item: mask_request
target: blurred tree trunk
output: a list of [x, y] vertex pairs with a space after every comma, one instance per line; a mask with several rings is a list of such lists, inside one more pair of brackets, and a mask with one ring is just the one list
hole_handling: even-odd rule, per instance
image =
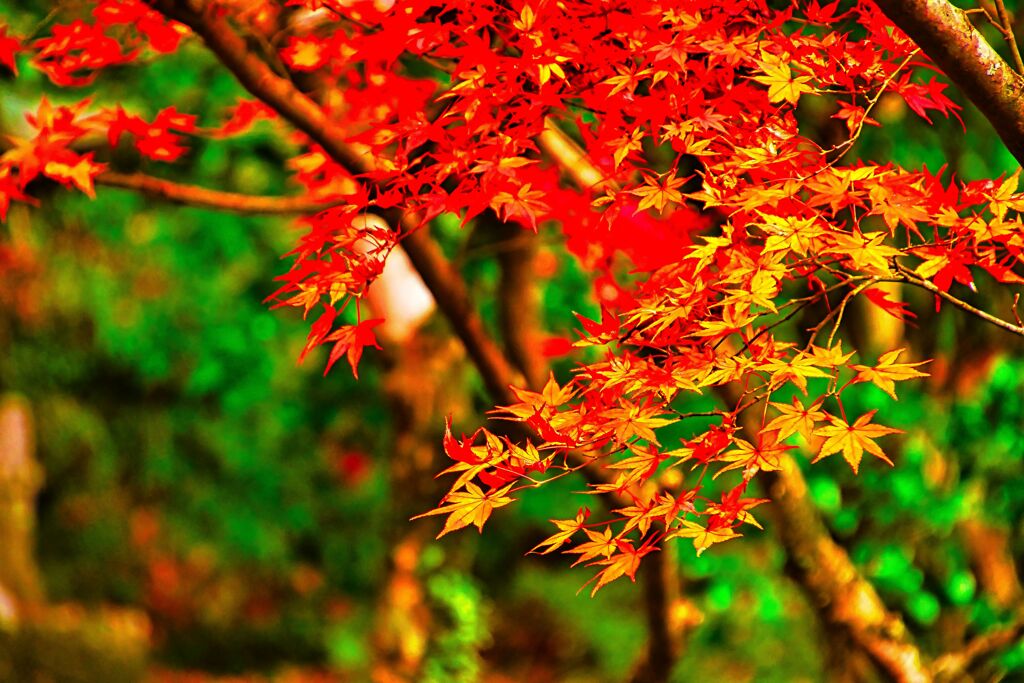
[[42, 483], [42, 469], [34, 457], [34, 429], [31, 411], [27, 402], [18, 397], [8, 395], [0, 399], [0, 618], [17, 621], [19, 617], [36, 609], [43, 602], [43, 592], [38, 569], [34, 557], [34, 535], [35, 497]]
[[394, 416], [392, 453], [388, 460], [388, 476], [396, 498], [395, 511], [396, 527], [391, 544], [388, 572], [377, 601], [373, 636], [374, 656], [372, 677], [375, 683], [404, 683], [418, 680], [432, 634], [432, 615], [418, 569], [422, 548], [429, 539], [428, 526], [405, 524], [406, 519], [433, 506], [439, 493], [433, 475], [439, 467], [439, 433], [445, 406], [466, 409], [462, 382], [457, 379], [457, 370], [465, 356], [460, 345], [449, 337], [440, 338], [423, 329], [420, 324], [436, 309], [432, 298], [403, 252], [392, 253], [383, 274], [370, 289], [369, 299], [375, 315], [386, 319], [379, 329], [384, 344], [387, 369], [382, 383]]

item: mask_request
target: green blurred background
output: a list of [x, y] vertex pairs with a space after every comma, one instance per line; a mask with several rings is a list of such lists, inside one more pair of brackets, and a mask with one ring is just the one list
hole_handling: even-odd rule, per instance
[[[617, 681], [626, 678], [645, 644], [641, 588], [619, 580], [592, 598], [577, 589], [591, 576], [560, 558], [523, 555], [549, 532], [546, 520], [574, 515], [582, 482], [561, 480], [496, 513], [486, 534], [458, 533], [434, 543], [436, 520], [407, 522], [437, 500], [433, 485], [445, 412], [456, 412], [456, 429], [472, 430], [490, 407], [481, 384], [437, 320], [400, 352], [366, 353], [356, 382], [343, 367], [322, 378], [323, 357], [295, 365], [309, 327], [298, 316], [264, 305], [299, 229], [285, 219], [245, 217], [166, 205], [118, 190], [102, 189], [96, 201], [43, 187], [40, 208], [15, 207], [0, 232], [0, 389], [3, 411], [32, 417], [41, 482], [33, 511], [35, 554], [24, 567], [8, 557], [6, 580], [36, 592], [48, 611], [31, 627], [0, 626], [0, 681], [35, 680], [398, 680], [410, 660], [423, 681]], [[847, 392], [847, 410], [884, 407], [886, 423], [908, 431], [898, 444], [895, 470], [871, 462], [856, 478], [835, 458], [806, 469], [811, 491], [837, 538], [928, 650], [937, 654], [1010, 619], [1022, 596], [1017, 566], [1024, 560], [1024, 358], [1017, 343], [949, 310], [906, 330], [906, 344], [934, 358], [931, 381], [902, 385], [898, 404], [868, 386]], [[668, 547], [678, 555], [692, 633], [676, 672], [677, 681], [819, 681], [835, 668], [821, 625], [789, 578], [769, 529], [714, 548], [697, 559], [688, 543]], [[940, 168], [966, 179], [998, 176], [1016, 166], [976, 111], [965, 109], [966, 134], [954, 120], [925, 125], [896, 98], [883, 100], [875, 114], [887, 127], [866, 130], [854, 153], [871, 160]], [[109, 69], [90, 90], [100, 105], [117, 103], [149, 117], [170, 103], [213, 126], [242, 92], [199, 46], [189, 43], [179, 53], [143, 67]], [[214, 142], [197, 139], [182, 162], [156, 170], [165, 177], [247, 193], [286, 194], [290, 144], [265, 122], [243, 137]], [[542, 284], [546, 329], [568, 337], [572, 311], [598, 315], [580, 266], [554, 243], [552, 232], [543, 251], [557, 272]], [[59, 103], [75, 100], [29, 71], [0, 84], [0, 131], [18, 131], [42, 94]], [[499, 266], [486, 254], [462, 259], [464, 271], [492, 325]], [[988, 673], [1024, 678], [1024, 645], [1001, 654]], [[9, 8], [8, 22], [25, 33], [43, 16], [30, 4]], [[441, 233], [449, 254], [466, 256], [465, 235], [446, 223]], [[16, 483], [5, 482], [0, 515], [15, 515]], [[871, 338], [851, 315], [850, 338], [869, 351]], [[931, 300], [908, 292], [912, 308], [928, 316]], [[806, 110], [805, 125], [827, 125], [827, 113]], [[563, 359], [555, 370], [564, 381], [573, 359]]]

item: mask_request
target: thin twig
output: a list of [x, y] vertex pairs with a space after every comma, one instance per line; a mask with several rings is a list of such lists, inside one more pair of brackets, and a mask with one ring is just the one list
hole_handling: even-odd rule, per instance
[[1015, 325], [975, 307], [941, 289], [930, 281], [922, 278], [909, 269], [894, 260], [895, 268], [904, 275], [905, 280], [909, 283], [927, 290], [960, 309], [992, 324], [1017, 335], [1024, 336], [1024, 325]]
[[959, 680], [975, 662], [1010, 646], [1024, 637], [1024, 615], [1021, 615], [1013, 622], [1007, 626], [979, 635], [972, 640], [962, 649], [956, 652], [948, 653], [936, 659], [931, 669], [938, 680]]
[[1001, 31], [1010, 49], [1011, 56], [1013, 60], [1015, 69], [1019, 74], [1024, 74], [1024, 61], [1021, 56], [1015, 37], [1013, 29], [1013, 24], [1005, 5], [1004, 0], [995, 0], [997, 10], [1001, 26]]

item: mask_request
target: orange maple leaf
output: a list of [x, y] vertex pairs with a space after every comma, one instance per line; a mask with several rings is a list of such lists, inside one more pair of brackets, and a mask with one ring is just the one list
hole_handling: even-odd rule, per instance
[[929, 374], [916, 370], [915, 368], [929, 361], [924, 361], [916, 363], [894, 363], [904, 349], [900, 348], [883, 354], [879, 359], [877, 366], [873, 367], [860, 365], [850, 365], [851, 369], [855, 370], [859, 373], [853, 378], [854, 383], [871, 381], [896, 401], [895, 381], [902, 381], [917, 377], [925, 377]]
[[415, 516], [413, 520], [429, 516], [445, 514], [449, 515], [441, 531], [436, 538], [440, 538], [448, 533], [465, 527], [473, 523], [480, 532], [493, 510], [516, 500], [506, 495], [510, 491], [512, 484], [486, 493], [474, 483], [467, 483], [465, 491], [452, 492], [444, 501], [443, 506]]
[[778, 430], [778, 438], [782, 441], [798, 431], [808, 442], [817, 422], [824, 420], [827, 416], [825, 412], [818, 409], [821, 404], [821, 400], [816, 401], [809, 407], [805, 407], [795, 395], [792, 399], [792, 406], [782, 403], [772, 402], [771, 405], [780, 411], [781, 415], [777, 416], [762, 429], [765, 431]]
[[858, 418], [852, 425], [835, 416], [830, 416], [832, 424], [818, 429], [813, 434], [827, 438], [820, 451], [812, 462], [816, 462], [830, 455], [841, 451], [844, 458], [849, 464], [856, 475], [864, 452], [868, 452], [889, 464], [894, 465], [875, 441], [878, 437], [903, 432], [899, 430], [870, 423], [877, 410], [873, 410]]
[[538, 544], [529, 553], [545, 554], [549, 553], [560, 547], [566, 542], [570, 540], [572, 536], [582, 529], [585, 522], [591, 511], [586, 507], [581, 507], [577, 514], [575, 520], [560, 520], [554, 519], [550, 520], [559, 530], [559, 531]]
[[738, 537], [742, 535], [730, 527], [706, 528], [695, 522], [683, 519], [682, 526], [667, 534], [666, 539], [677, 538], [691, 538], [698, 557], [711, 545]]
[[592, 598], [598, 590], [612, 581], [625, 575], [635, 582], [635, 574], [640, 564], [642, 557], [656, 548], [648, 546], [637, 549], [628, 541], [621, 540], [616, 543], [619, 553], [605, 559], [595, 561], [590, 565], [605, 565], [603, 569], [596, 575], [597, 582], [591, 592]]
[[660, 176], [645, 175], [645, 184], [631, 191], [633, 195], [641, 198], [637, 208], [641, 211], [654, 206], [660, 213], [670, 202], [678, 204], [683, 203], [683, 197], [678, 188], [686, 182], [686, 178], [676, 177], [667, 177], [671, 174], [664, 174]]

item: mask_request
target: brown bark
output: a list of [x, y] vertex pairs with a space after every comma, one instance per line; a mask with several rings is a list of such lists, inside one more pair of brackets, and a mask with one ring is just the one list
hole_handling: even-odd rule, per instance
[[[314, 100], [297, 89], [291, 81], [278, 75], [249, 50], [245, 42], [224, 19], [201, 2], [178, 3], [171, 0], [154, 0], [150, 3], [162, 13], [189, 26], [250, 93], [277, 111], [280, 115], [322, 147], [332, 159], [355, 175], [370, 171], [370, 159], [352, 148], [343, 135]], [[514, 398], [508, 387], [518, 378], [501, 351], [489, 337], [473, 306], [464, 282], [413, 215], [387, 215], [389, 224], [403, 227], [402, 246], [480, 371], [488, 389], [497, 402], [511, 402]]]
[[874, 0], [884, 13], [921, 48], [924, 53], [936, 63], [988, 119], [1009, 150], [1020, 163], [1024, 163], [1024, 79], [1007, 64], [970, 22], [966, 13], [945, 0]]
[[0, 399], [0, 603], [4, 602], [5, 597], [14, 603], [8, 605], [0, 604], [0, 622], [4, 621], [5, 614], [15, 620], [41, 605], [43, 598], [42, 586], [34, 555], [34, 536], [35, 496], [42, 483], [42, 469], [34, 457], [34, 431], [32, 415], [26, 401], [9, 396]]
[[[932, 680], [922, 656], [901, 618], [887, 609], [873, 586], [856, 568], [845, 549], [832, 539], [809, 495], [806, 482], [796, 461], [784, 453], [780, 458], [780, 470], [773, 472], [762, 472], [759, 476], [768, 490], [774, 522], [773, 527], [786, 554], [788, 569], [825, 623], [833, 628], [839, 629], [864, 651], [887, 677], [900, 683], [921, 683]], [[748, 408], [741, 416], [740, 425], [746, 438], [755, 442], [761, 426], [755, 408]], [[731, 387], [722, 387], [718, 392], [728, 406], [736, 406], [740, 400]]]
[[962, 650], [944, 655], [936, 660], [933, 669], [936, 681], [947, 682], [972, 681], [976, 680], [971, 674], [971, 667], [992, 655], [1019, 642], [1024, 635], [1024, 617], [1020, 617], [1016, 622], [981, 635], [970, 641]]
[[[446, 411], [468, 412], [464, 392], [453, 392], [452, 376], [466, 361], [461, 347], [449, 337], [441, 339], [429, 334], [418, 334], [397, 345], [383, 385], [394, 415], [394, 444], [389, 462], [389, 474], [394, 490], [404, 492], [395, 505], [395, 521], [403, 520], [431, 506], [439, 494], [436, 480], [432, 476], [440, 468], [436, 429]], [[430, 540], [426, 527], [401, 524], [397, 527], [384, 587], [377, 599], [375, 625], [372, 640], [374, 644], [373, 680], [378, 683], [394, 683], [419, 680], [424, 657], [436, 626], [433, 622], [424, 586], [417, 568], [422, 549]]]
[[786, 554], [790, 570], [815, 608], [828, 625], [844, 630], [890, 679], [901, 682], [922, 682], [932, 680], [921, 654], [900, 617], [887, 609], [874, 588], [859, 572], [844, 549], [831, 538], [809, 496], [803, 476], [795, 460], [785, 456], [780, 458], [781, 470], [762, 474], [772, 501], [771, 511], [775, 519], [774, 527]]
[[507, 356], [522, 374], [531, 390], [539, 390], [545, 382], [548, 369], [546, 361], [539, 353], [540, 334], [539, 313], [540, 296], [533, 268], [536, 254], [536, 235], [527, 232], [517, 225], [502, 222], [488, 212], [486, 226], [499, 247], [496, 251], [500, 272], [497, 297], [500, 328]]
[[325, 202], [313, 200], [305, 196], [262, 196], [214, 190], [198, 186], [178, 183], [139, 173], [125, 174], [107, 170], [94, 178], [95, 184], [132, 190], [156, 198], [185, 205], [250, 214], [298, 214], [315, 213], [343, 203], [337, 200]]
[[648, 556], [644, 561], [642, 569], [643, 595], [648, 632], [648, 641], [639, 660], [635, 665], [629, 683], [658, 683], [669, 680], [674, 666], [682, 652], [686, 628], [672, 613], [681, 605], [678, 563], [674, 555], [675, 548], [671, 546]]
[[973, 568], [978, 578], [980, 586], [991, 598], [995, 604], [1004, 609], [1021, 604], [1022, 590], [1016, 565], [1014, 561], [1010, 545], [1010, 535], [1007, 529], [988, 524], [980, 520], [973, 519], [964, 521], [958, 527]]

